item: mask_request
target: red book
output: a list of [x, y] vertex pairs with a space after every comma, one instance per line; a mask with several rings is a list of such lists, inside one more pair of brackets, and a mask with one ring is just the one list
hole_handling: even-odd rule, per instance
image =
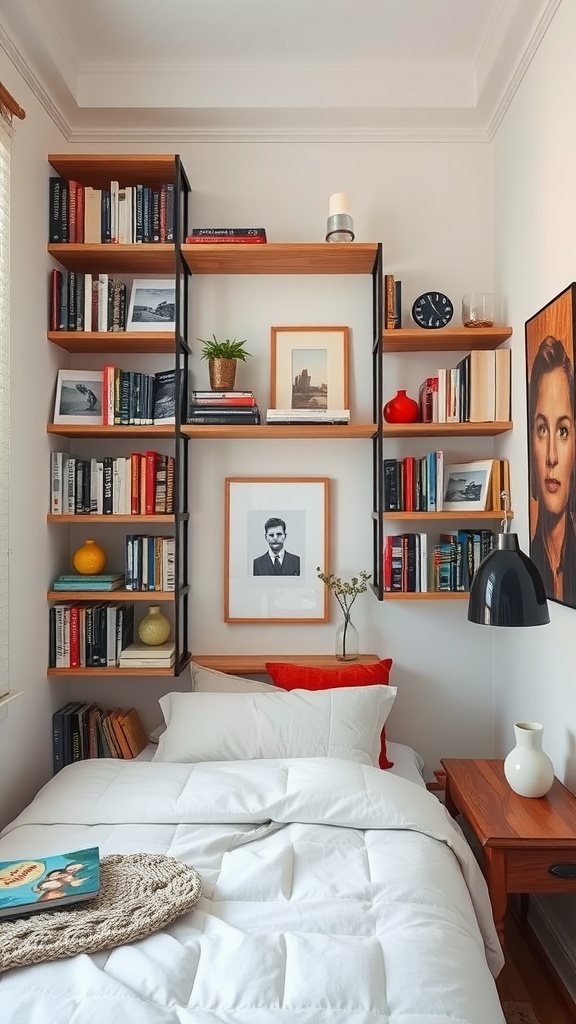
[[267, 239], [262, 237], [254, 236], [187, 236], [186, 242], [193, 244], [267, 244]]
[[85, 187], [81, 183], [77, 183], [76, 198], [76, 243], [84, 243], [84, 213]]
[[[437, 405], [438, 381], [438, 376], [426, 378], [422, 383], [419, 390], [420, 421], [424, 423], [430, 423], [435, 421], [434, 417], [435, 410], [435, 405]], [[434, 397], [436, 394], [436, 402]]]
[[383, 574], [384, 591], [391, 591], [392, 575], [392, 553], [393, 539], [392, 535], [387, 535], [385, 539]]
[[155, 511], [155, 503], [156, 481], [158, 453], [154, 451], [147, 451], [145, 454], [145, 462], [146, 466], [145, 479], [144, 512], [148, 515], [153, 515]]
[[80, 646], [79, 637], [80, 633], [79, 624], [79, 615], [80, 611], [79, 606], [75, 605], [70, 607], [70, 668], [80, 667]]
[[141, 457], [139, 453], [132, 453], [130, 457], [131, 463], [131, 515], [140, 515], [140, 461]]
[[73, 180], [69, 180], [69, 187], [68, 214], [68, 241], [74, 244], [77, 240], [76, 233], [76, 225], [77, 207], [76, 200], [78, 183]]
[[403, 488], [404, 502], [404, 511], [411, 512], [415, 511], [415, 457], [411, 456], [407, 456], [402, 461]]

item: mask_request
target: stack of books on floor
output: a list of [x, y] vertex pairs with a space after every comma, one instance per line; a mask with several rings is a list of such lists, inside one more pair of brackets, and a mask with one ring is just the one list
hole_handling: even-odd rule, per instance
[[313, 408], [299, 409], [268, 409], [266, 415], [266, 422], [270, 424], [280, 423], [289, 424], [348, 424], [350, 420], [350, 409], [329, 409]]
[[260, 413], [253, 391], [204, 391], [196, 390], [192, 392], [187, 424], [260, 424]]
[[119, 662], [119, 668], [171, 668], [175, 662], [175, 643], [172, 639], [162, 644], [154, 646], [148, 645], [141, 642], [135, 642], [131, 644], [122, 651]]
[[104, 710], [94, 703], [85, 703], [71, 701], [53, 714], [53, 764], [55, 773], [65, 766], [79, 760], [106, 757], [129, 759], [138, 755], [147, 744], [147, 737], [136, 708]]

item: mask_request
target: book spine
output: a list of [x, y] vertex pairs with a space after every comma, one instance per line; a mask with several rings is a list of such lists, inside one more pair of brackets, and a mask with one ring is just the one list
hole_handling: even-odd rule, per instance
[[191, 235], [195, 240], [200, 237], [255, 237], [266, 238], [266, 232], [264, 228], [192, 228]]
[[208, 237], [204, 236], [200, 237], [194, 236], [190, 236], [187, 241], [193, 244], [217, 244], [221, 243], [226, 244], [267, 244], [266, 238], [249, 236], [242, 236], [226, 237], [212, 236]]
[[145, 474], [145, 503], [144, 512], [148, 515], [153, 515], [155, 511], [156, 476], [157, 458], [157, 453], [153, 451], [146, 451], [145, 456], [146, 471]]
[[49, 180], [49, 225], [48, 234], [49, 242], [54, 243], [59, 243], [69, 240], [64, 237], [63, 228], [64, 217], [63, 212], [63, 204], [66, 200], [67, 191], [67, 184], [64, 178], [56, 176], [51, 176]]

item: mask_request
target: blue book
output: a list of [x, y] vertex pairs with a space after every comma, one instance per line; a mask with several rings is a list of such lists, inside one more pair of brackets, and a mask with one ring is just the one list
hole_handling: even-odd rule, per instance
[[38, 859], [34, 858], [0, 862], [0, 918], [12, 918], [71, 905], [78, 902], [95, 898], [100, 891], [100, 871], [99, 848], [93, 847]]

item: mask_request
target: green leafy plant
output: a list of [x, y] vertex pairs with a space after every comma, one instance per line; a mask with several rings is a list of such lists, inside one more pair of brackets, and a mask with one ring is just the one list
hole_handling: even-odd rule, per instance
[[350, 581], [343, 580], [332, 573], [328, 575], [322, 572], [320, 567], [316, 567], [317, 574], [321, 581], [332, 591], [338, 602], [344, 614], [346, 622], [350, 621], [351, 608], [358, 595], [367, 591], [367, 584], [372, 574], [363, 570], [356, 576], [352, 577]]
[[201, 353], [201, 359], [234, 359], [245, 361], [251, 354], [242, 347], [246, 344], [246, 339], [239, 341], [235, 339], [218, 340], [214, 333], [211, 339], [206, 339], [198, 338], [197, 340], [201, 342], [203, 346]]

